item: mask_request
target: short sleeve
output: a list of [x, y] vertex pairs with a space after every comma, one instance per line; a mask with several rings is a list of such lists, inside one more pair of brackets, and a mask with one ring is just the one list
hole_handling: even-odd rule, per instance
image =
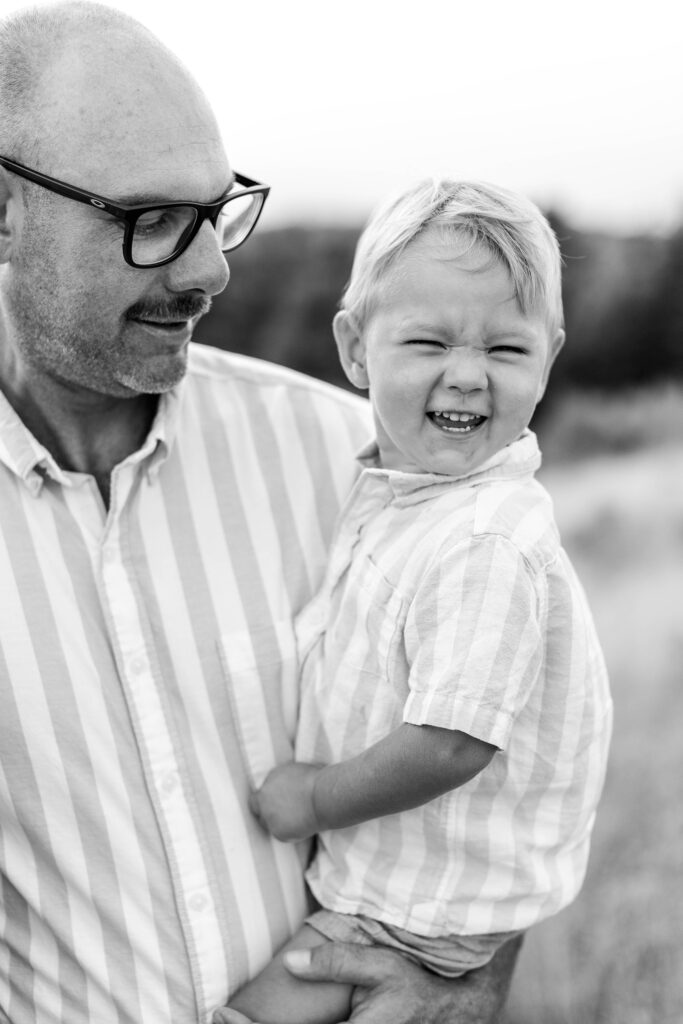
[[409, 679], [410, 692], [404, 708], [404, 722], [457, 729], [500, 748], [507, 746], [512, 726], [538, 678], [543, 662], [543, 640], [539, 620], [539, 598], [532, 572], [519, 550], [506, 537], [485, 534], [440, 554], [421, 580], [408, 614], [405, 631], [406, 652], [410, 668]]

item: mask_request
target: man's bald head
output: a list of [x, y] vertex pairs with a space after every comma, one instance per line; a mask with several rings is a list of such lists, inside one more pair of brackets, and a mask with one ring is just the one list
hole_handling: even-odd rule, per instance
[[69, 162], [63, 148], [71, 142], [76, 149], [83, 140], [86, 152], [98, 145], [99, 137], [128, 136], [127, 115], [132, 115], [137, 107], [165, 110], [167, 119], [174, 102], [190, 95], [201, 109], [204, 127], [213, 117], [194, 79], [178, 60], [148, 29], [127, 15], [106, 6], [84, 0], [73, 1], [21, 11], [0, 22], [0, 152], [30, 166], [58, 175]]
[[[70, 2], [19, 13], [0, 25], [0, 155], [118, 204], [213, 203], [224, 196], [234, 181], [216, 122], [205, 96], [187, 70], [149, 31], [125, 15], [93, 2]], [[215, 231], [207, 221], [176, 261], [140, 271], [125, 263], [126, 232], [122, 219], [96, 207], [78, 203], [7, 168], [0, 168], [0, 296], [13, 345], [5, 375], [67, 381], [91, 394], [125, 397], [162, 392], [175, 385], [185, 372], [188, 343], [197, 313], [207, 306], [207, 298], [225, 288], [229, 274]], [[142, 315], [155, 311], [165, 324], [149, 326]], [[165, 322], [186, 325], [174, 334]]]

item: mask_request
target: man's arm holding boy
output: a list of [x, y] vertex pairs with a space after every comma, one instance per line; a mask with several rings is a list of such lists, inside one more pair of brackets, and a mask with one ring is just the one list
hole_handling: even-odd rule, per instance
[[[327, 942], [297, 955], [293, 952], [285, 955], [285, 965], [299, 979], [317, 982], [335, 982], [354, 986], [349, 1024], [498, 1024], [507, 996], [522, 940], [520, 935], [503, 945], [485, 966], [456, 979], [444, 979], [409, 961], [401, 954], [365, 946]], [[223, 1008], [214, 1017], [215, 1024], [257, 1024], [235, 1010]]]

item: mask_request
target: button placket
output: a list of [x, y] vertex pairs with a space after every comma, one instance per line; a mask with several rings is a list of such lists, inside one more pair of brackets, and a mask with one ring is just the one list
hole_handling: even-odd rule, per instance
[[153, 651], [146, 646], [144, 620], [145, 610], [140, 603], [132, 567], [127, 566], [120, 531], [121, 515], [114, 514], [113, 504], [100, 550], [100, 574], [102, 598], [125, 700], [128, 706], [141, 755], [142, 767], [148, 779], [148, 790], [161, 828], [188, 948], [192, 952], [194, 981], [200, 1003], [205, 999], [209, 983], [211, 958], [221, 945], [220, 929], [209, 887], [203, 848], [188, 798], [188, 791], [181, 781], [173, 732], [173, 722], [169, 721]]

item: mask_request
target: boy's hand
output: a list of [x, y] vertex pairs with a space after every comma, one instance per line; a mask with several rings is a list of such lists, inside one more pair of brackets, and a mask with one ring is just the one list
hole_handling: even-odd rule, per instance
[[262, 787], [250, 796], [250, 808], [262, 825], [280, 841], [294, 841], [306, 839], [317, 833], [320, 829], [315, 810], [313, 796], [315, 780], [322, 767], [306, 763], [292, 762], [273, 769], [266, 778]]

